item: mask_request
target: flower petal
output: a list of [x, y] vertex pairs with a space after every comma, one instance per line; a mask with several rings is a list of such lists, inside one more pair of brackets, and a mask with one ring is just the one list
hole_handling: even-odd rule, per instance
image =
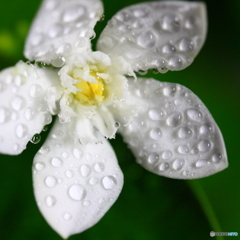
[[56, 109], [56, 100], [60, 97], [58, 93], [58, 77], [56, 72], [51, 70], [39, 68], [20, 62], [16, 66], [3, 70], [0, 74], [0, 152], [5, 154], [16, 155], [20, 153], [25, 149], [28, 142], [36, 133], [40, 133], [45, 124], [49, 124], [52, 120], [51, 114], [54, 114]]
[[57, 67], [61, 67], [65, 61], [65, 57], [77, 52], [86, 51], [86, 49], [90, 48], [90, 42], [89, 38], [95, 34], [93, 29], [97, 21], [99, 20], [103, 13], [103, 7], [101, 1], [97, 0], [67, 0], [69, 1], [61, 0], [45, 0], [42, 5], [32, 26], [25, 46], [25, 56], [31, 60], [42, 61], [46, 63], [50, 63]]
[[123, 56], [132, 66], [135, 71], [141, 70], [156, 69], [160, 72], [166, 72], [167, 69], [172, 70], [180, 70], [185, 68], [190, 65], [202, 46], [205, 40], [207, 23], [206, 16], [206, 11], [204, 3], [198, 2], [162, 2], [150, 2], [134, 5], [126, 8], [120, 11], [109, 21], [107, 26], [102, 33], [98, 42], [98, 49], [112, 56]]
[[131, 94], [126, 101], [131, 104], [126, 107], [123, 103], [119, 108], [119, 115], [115, 116], [121, 124], [120, 132], [137, 158], [138, 163], [147, 169], [157, 174], [172, 178], [188, 179], [204, 177], [215, 173], [222, 170], [228, 166], [226, 153], [223, 139], [220, 131], [217, 125], [208, 110], [197, 96], [185, 87], [178, 84], [159, 82], [152, 79], [139, 79], [136, 81], [129, 79], [129, 90]]
[[74, 124], [70, 123], [63, 124], [56, 122], [48, 138], [43, 146], [34, 158], [33, 173], [35, 197], [39, 208], [46, 220], [51, 226], [56, 231], [64, 238], [74, 234], [79, 233], [92, 226], [100, 220], [116, 200], [122, 188], [123, 182], [123, 175], [118, 165], [116, 157], [110, 145], [103, 137], [99, 139], [103, 141], [98, 144], [93, 143], [82, 146], [74, 136]]

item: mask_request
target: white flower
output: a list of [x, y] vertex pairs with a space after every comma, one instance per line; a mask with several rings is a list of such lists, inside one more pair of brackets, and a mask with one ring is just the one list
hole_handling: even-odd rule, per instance
[[30, 60], [51, 64], [57, 68], [46, 67], [20, 62], [14, 67], [3, 70], [0, 74], [0, 153], [15, 155], [21, 153], [35, 134], [40, 133], [45, 125], [51, 122], [51, 114], [59, 116], [45, 143], [35, 156], [33, 166], [34, 193], [40, 210], [47, 221], [62, 237], [66, 238], [70, 235], [81, 232], [97, 223], [119, 196], [123, 183], [123, 177], [115, 155], [106, 138], [114, 138], [118, 129], [134, 153], [139, 164], [154, 173], [173, 178], [186, 179], [201, 178], [215, 173], [227, 167], [227, 158], [222, 136], [210, 113], [196, 95], [186, 88], [177, 84], [160, 82], [152, 79], [137, 78], [134, 72], [146, 71], [151, 68], [163, 73], [169, 70], [180, 70], [190, 65], [202, 46], [206, 36], [206, 16], [204, 4], [184, 2], [152, 2], [139, 4], [125, 8], [115, 15], [104, 30], [98, 41], [98, 51], [92, 52], [89, 38], [94, 35], [93, 28], [104, 12], [100, 0], [45, 0], [34, 22], [26, 43], [25, 56]]

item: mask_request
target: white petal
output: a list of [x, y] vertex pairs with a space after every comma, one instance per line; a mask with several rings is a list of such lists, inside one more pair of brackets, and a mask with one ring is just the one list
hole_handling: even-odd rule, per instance
[[101, 143], [97, 144], [94, 143], [85, 145], [81, 145], [78, 140], [74, 137], [74, 126], [72, 123], [64, 124], [57, 122], [44, 145], [35, 156], [33, 168], [34, 190], [37, 203], [39, 208], [46, 220], [51, 226], [56, 231], [64, 238], [74, 234], [79, 233], [92, 226], [100, 220], [116, 200], [122, 188], [123, 182], [123, 176], [117, 162], [116, 157], [109, 143], [103, 137]]
[[49, 124], [52, 120], [51, 114], [54, 113], [56, 101], [59, 96], [58, 93], [58, 77], [55, 71], [39, 68], [20, 62], [16, 66], [6, 69], [0, 73], [0, 152], [5, 154], [16, 155], [20, 153], [25, 149], [28, 142], [36, 133], [40, 133], [44, 125]]
[[32, 26], [25, 46], [25, 55], [28, 59], [33, 60], [42, 61], [46, 63], [52, 63], [55, 67], [60, 67], [65, 63], [65, 58], [74, 53], [84, 51], [90, 47], [90, 38], [95, 34], [93, 30], [96, 23], [103, 14], [103, 7], [101, 1], [97, 0], [67, 0], [69, 1], [61, 0], [45, 0], [42, 5]]
[[123, 56], [132, 66], [135, 71], [141, 70], [156, 69], [160, 72], [166, 72], [167, 69], [174, 70], [180, 70], [185, 68], [190, 65], [202, 46], [206, 36], [206, 26], [207, 28], [206, 12], [204, 3], [198, 2], [162, 2], [150, 2], [134, 5], [126, 8], [120, 11], [109, 21], [107, 26], [100, 37], [98, 43], [98, 49], [112, 56]]
[[120, 129], [125, 140], [129, 145], [136, 157], [138, 162], [147, 169], [157, 174], [172, 178], [178, 178], [182, 179], [187, 178], [191, 179], [204, 177], [215, 173], [222, 170], [228, 166], [226, 153], [223, 139], [220, 131], [217, 125], [208, 110], [197, 96], [185, 87], [178, 84], [168, 83], [164, 83], [151, 79], [139, 79], [136, 81], [129, 79], [129, 89], [131, 94], [126, 101], [128, 104], [127, 108], [122, 104], [119, 109], [119, 117], [115, 116], [120, 122], [122, 126]]

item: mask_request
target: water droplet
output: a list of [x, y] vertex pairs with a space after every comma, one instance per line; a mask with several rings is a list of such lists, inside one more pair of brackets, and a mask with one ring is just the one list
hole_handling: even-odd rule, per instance
[[89, 207], [91, 203], [90, 202], [90, 201], [85, 201], [84, 200], [83, 205], [87, 207], [88, 205]]
[[99, 173], [104, 171], [105, 166], [104, 165], [104, 164], [99, 162], [99, 163], [94, 164], [94, 167], [93, 167], [95, 171]]
[[164, 162], [160, 164], [158, 168], [159, 168], [160, 171], [167, 171], [165, 170], [169, 169], [169, 163]]
[[174, 170], [178, 171], [182, 169], [185, 163], [185, 160], [183, 159], [177, 159], [173, 162], [172, 166]]
[[55, 38], [61, 35], [63, 31], [63, 27], [59, 24], [57, 24], [53, 25], [48, 31], [48, 34], [50, 38]]
[[63, 152], [62, 155], [63, 158], [67, 159], [69, 156], [70, 155], [66, 152]]
[[46, 145], [44, 146], [42, 146], [39, 151], [39, 153], [44, 155], [50, 152], [50, 147]]
[[194, 50], [194, 44], [192, 40], [187, 38], [183, 38], [183, 40], [182, 38], [179, 44], [179, 50], [183, 52], [190, 52]]
[[41, 120], [44, 125], [50, 124], [52, 122], [52, 118], [51, 114], [50, 114], [47, 112], [45, 112], [42, 116]]
[[51, 63], [54, 67], [58, 68], [62, 67], [65, 63], [65, 61], [66, 61], [64, 57], [60, 56], [56, 56], [58, 57], [52, 59], [51, 62]]
[[116, 122], [115, 125], [116, 128], [119, 128], [121, 126], [120, 123]]
[[46, 125], [44, 126], [42, 131], [44, 131], [44, 132], [48, 130], [48, 126]]
[[91, 167], [89, 165], [85, 164], [80, 167], [80, 172], [83, 177], [86, 177], [90, 175], [91, 171]]
[[137, 18], [141, 18], [147, 16], [149, 13], [148, 9], [141, 8], [137, 8], [133, 10], [133, 15]]
[[203, 116], [201, 111], [197, 109], [188, 109], [187, 112], [188, 117], [193, 120], [197, 122], [202, 122], [203, 120]]
[[70, 187], [68, 192], [70, 197], [74, 200], [79, 201], [83, 200], [85, 197], [87, 193], [86, 189], [81, 185], [75, 185], [77, 184], [73, 185]]
[[187, 171], [183, 171], [183, 176], [187, 177], [189, 175], [189, 171], [185, 170]]
[[196, 167], [199, 168], [203, 167], [207, 165], [207, 162], [204, 160], [198, 160], [196, 163]]
[[60, 158], [56, 157], [55, 157], [51, 159], [51, 165], [54, 167], [58, 168], [62, 166], [62, 160]]
[[22, 109], [23, 109], [24, 105], [25, 105], [25, 101], [22, 97], [18, 96], [15, 96], [11, 101], [11, 106], [14, 110], [18, 111]]
[[198, 147], [199, 151], [204, 152], [206, 152], [210, 150], [211, 148], [211, 142], [207, 140], [202, 140], [198, 145]]
[[55, 205], [56, 203], [56, 198], [52, 196], [48, 196], [45, 198], [45, 202], [48, 207], [51, 207]]
[[54, 131], [54, 133], [52, 135], [53, 138], [58, 139], [62, 137], [63, 136], [63, 132], [61, 130], [58, 130]]
[[152, 108], [149, 112], [149, 117], [153, 120], [157, 121], [163, 119], [164, 117], [164, 113], [161, 109], [155, 108], [153, 110]]
[[180, 145], [178, 148], [178, 152], [181, 154], [187, 154], [189, 151], [188, 147], [185, 145]]
[[169, 32], [175, 32], [179, 31], [180, 27], [180, 21], [179, 17], [173, 14], [168, 14], [164, 16], [161, 23], [162, 29]]
[[92, 185], [96, 185], [98, 182], [98, 178], [96, 177], [92, 177], [91, 179], [90, 177], [89, 184]]
[[8, 121], [9, 121], [11, 114], [9, 110], [3, 107], [0, 107], [0, 123], [2, 124], [7, 122]]
[[149, 30], [146, 31], [141, 33], [138, 38], [137, 41], [140, 46], [144, 48], [153, 48], [155, 46], [156, 42], [156, 38], [153, 32]]
[[38, 162], [34, 164], [34, 166], [35, 170], [40, 171], [44, 169], [45, 168], [45, 164], [41, 162]]
[[[13, 146], [13, 150], [16, 152], [20, 152], [21, 148], [20, 148], [19, 144], [14, 144]], [[0, 141], [1, 143], [1, 138]]]
[[170, 58], [168, 64], [168, 68], [171, 70], [179, 70], [181, 69], [183, 65], [183, 61], [181, 57], [177, 56], [174, 56]]
[[180, 128], [178, 132], [178, 137], [183, 139], [188, 138], [192, 136], [192, 130], [191, 129], [187, 127], [182, 127], [184, 128]]
[[98, 201], [99, 204], [101, 204], [105, 203], [105, 199], [104, 198], [100, 198]]
[[153, 164], [157, 163], [159, 159], [159, 155], [156, 153], [155, 152], [151, 153], [148, 157], [147, 161], [149, 162], [147, 163]]
[[31, 108], [27, 108], [25, 111], [25, 116], [26, 120], [31, 120], [35, 118], [37, 114], [37, 113], [36, 109]]
[[66, 170], [65, 175], [67, 178], [72, 178], [74, 176], [74, 172], [71, 170]]
[[73, 154], [75, 158], [79, 160], [80, 159], [83, 157], [83, 151], [77, 148], [74, 148], [73, 150]]
[[175, 95], [176, 91], [176, 85], [175, 84], [171, 84], [171, 85], [164, 88], [163, 91], [164, 95], [166, 96], [173, 97]]
[[117, 181], [115, 177], [111, 176], [105, 176], [102, 180], [102, 184], [104, 188], [104, 189], [109, 190], [113, 189], [117, 184]]
[[212, 126], [209, 124], [205, 124], [201, 126], [199, 130], [201, 135], [202, 133], [203, 135], [206, 134], [210, 134], [213, 130]]
[[162, 156], [161, 154], [162, 159], [166, 160], [170, 159], [173, 155], [171, 151], [167, 150], [165, 151], [163, 151]]
[[81, 5], [74, 5], [73, 7], [67, 8], [66, 12], [63, 15], [63, 21], [66, 22], [72, 22], [76, 20], [82, 16], [85, 12], [85, 8]]
[[56, 178], [52, 176], [49, 176], [45, 178], [45, 182], [46, 186], [52, 188], [56, 186], [57, 182]]
[[159, 140], [162, 136], [162, 132], [161, 132], [160, 128], [153, 128], [150, 132], [150, 137], [155, 140]]
[[21, 124], [20, 124], [18, 125], [17, 125], [16, 129], [15, 133], [16, 131], [16, 135], [18, 138], [22, 138], [26, 136], [27, 134], [27, 127], [25, 125]]
[[175, 127], [181, 124], [182, 118], [182, 116], [180, 112], [175, 112], [173, 113], [168, 117], [166, 121], [167, 125], [174, 127]]
[[222, 154], [220, 153], [215, 153], [212, 157], [212, 161], [215, 163], [219, 163], [222, 159]]
[[163, 46], [162, 51], [165, 56], [169, 56], [174, 54], [176, 52], [176, 48], [172, 45], [171, 44], [167, 44]]
[[30, 143], [37, 144], [41, 141], [41, 135], [39, 134], [35, 134], [30, 141], [32, 142]]
[[63, 220], [69, 221], [72, 217], [73, 216], [69, 213], [64, 213], [63, 218], [65, 219]]
[[41, 96], [43, 92], [43, 90], [41, 86], [37, 84], [35, 84], [31, 86], [29, 92], [30, 96], [34, 98], [37, 98]]

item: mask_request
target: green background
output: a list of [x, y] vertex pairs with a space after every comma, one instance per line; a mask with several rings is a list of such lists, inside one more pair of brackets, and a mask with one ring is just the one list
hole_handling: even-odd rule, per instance
[[[145, 170], [135, 163], [135, 159], [119, 135], [116, 140], [111, 141], [116, 153], [125, 178], [124, 188], [118, 200], [97, 225], [80, 234], [70, 237], [70, 239], [93, 240], [143, 240], [176, 239], [210, 239], [210, 231], [236, 232], [240, 233], [240, 153], [240, 123], [239, 105], [240, 101], [240, 63], [239, 59], [240, 49], [239, 37], [240, 21], [240, 0], [224, 0], [218, 1], [208, 0], [207, 3], [209, 23], [207, 40], [201, 52], [192, 65], [183, 71], [154, 75], [159, 81], [176, 82], [186, 86], [199, 96], [211, 112], [223, 133], [230, 163], [229, 168], [220, 173], [203, 179], [188, 181], [167, 179], [153, 174]], [[48, 133], [44, 133], [40, 145], [28, 144], [28, 148], [19, 156], [15, 157], [0, 155], [0, 239], [7, 240], [30, 240], [34, 239], [55, 240], [61, 239], [47, 224], [39, 212], [33, 196], [31, 169], [32, 162], [34, 155]], [[24, 59], [22, 52], [25, 38], [31, 22], [40, 4], [40, 0], [0, 0], [0, 69], [13, 65], [20, 59]], [[119, 10], [129, 5], [144, 1], [130, 0], [104, 0], [106, 19], [102, 22], [97, 24], [96, 31], [98, 36], [110, 18]]]

